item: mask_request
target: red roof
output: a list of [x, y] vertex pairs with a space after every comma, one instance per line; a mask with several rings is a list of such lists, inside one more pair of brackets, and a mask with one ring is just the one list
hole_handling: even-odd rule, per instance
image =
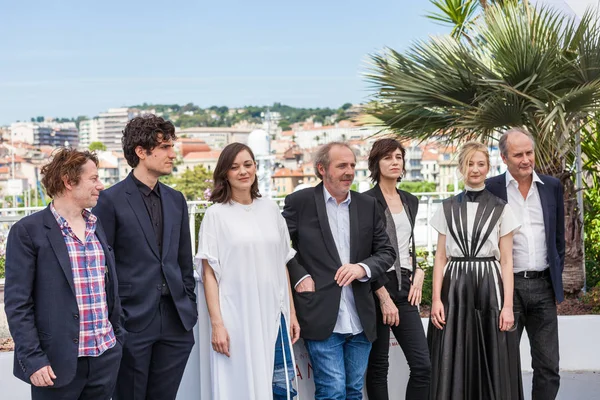
[[220, 150], [215, 150], [211, 151], [201, 151], [191, 152], [187, 154], [183, 157], [184, 161], [199, 160], [207, 160], [216, 159], [220, 156], [221, 152]]
[[116, 165], [104, 160], [100, 160], [99, 163], [98, 168], [110, 169], [114, 169], [117, 168], [117, 165]]

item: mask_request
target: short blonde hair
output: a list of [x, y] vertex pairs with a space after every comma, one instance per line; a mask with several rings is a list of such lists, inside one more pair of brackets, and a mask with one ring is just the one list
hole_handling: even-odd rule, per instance
[[459, 152], [458, 157], [458, 168], [460, 173], [464, 176], [467, 169], [470, 161], [473, 156], [476, 152], [480, 152], [484, 154], [486, 158], [488, 169], [490, 168], [490, 158], [487, 146], [482, 143], [475, 141], [469, 141], [462, 146]]

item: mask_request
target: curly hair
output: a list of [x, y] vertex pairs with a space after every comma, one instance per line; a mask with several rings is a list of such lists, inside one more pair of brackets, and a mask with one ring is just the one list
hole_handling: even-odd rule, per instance
[[41, 169], [41, 174], [43, 175], [42, 182], [47, 194], [52, 198], [63, 193], [66, 188], [63, 179], [65, 176], [70, 184], [77, 185], [81, 177], [83, 167], [90, 159], [97, 167], [99, 163], [97, 156], [93, 152], [87, 151], [79, 151], [75, 149], [62, 147], [57, 149], [53, 154], [52, 160]]
[[136, 117], [130, 120], [123, 131], [122, 144], [124, 155], [129, 165], [134, 168], [138, 165], [140, 160], [135, 151], [139, 145], [149, 154], [157, 146], [164, 141], [172, 140], [176, 140], [175, 127], [171, 122], [152, 114], [145, 115]]
[[[253, 161], [256, 163], [255, 157], [250, 147], [241, 143], [235, 142], [226, 146], [223, 150], [220, 155], [213, 173], [214, 186], [211, 194], [210, 201], [217, 203], [227, 203], [231, 201], [232, 197], [232, 190], [227, 178], [227, 174], [239, 153], [245, 150], [249, 153]], [[255, 179], [250, 188], [251, 200], [261, 197], [258, 187], [258, 176], [255, 176]]]
[[[403, 174], [406, 172], [405, 157], [406, 150], [399, 141], [391, 138], [384, 138], [376, 141], [372, 147], [368, 159], [368, 168], [370, 172], [370, 178], [375, 183], [379, 183], [381, 176], [381, 172], [379, 167], [379, 163], [385, 156], [394, 152], [398, 149], [401, 151], [403, 162]], [[400, 176], [398, 182], [402, 179]]]

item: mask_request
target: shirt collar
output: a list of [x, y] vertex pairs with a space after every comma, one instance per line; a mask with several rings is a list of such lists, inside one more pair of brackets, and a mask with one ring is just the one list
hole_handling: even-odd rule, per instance
[[[327, 204], [331, 198], [332, 199], [336, 202], [337, 205], [337, 200], [329, 193], [324, 184], [323, 186], [323, 190], [325, 202]], [[349, 191], [346, 199], [339, 204], [347, 203], [349, 205], [351, 201], [351, 191]]]
[[132, 171], [131, 176], [134, 182], [140, 191], [143, 195], [148, 196], [153, 192], [159, 197], [160, 197], [159, 183], [158, 181], [154, 188], [151, 188], [145, 184], [135, 177], [135, 176]]
[[[515, 182], [518, 186], [518, 183], [508, 170], [506, 170], [506, 187], [508, 187], [509, 186], [511, 182]], [[532, 176], [533, 176], [533, 182], [536, 183], [544, 184], [544, 182], [539, 178], [538, 174], [537, 174], [534, 169]]]
[[[50, 209], [61, 230], [69, 227], [68, 221], [63, 217], [59, 214], [54, 205], [52, 201], [50, 204]], [[98, 218], [86, 209], [82, 209], [82, 215], [87, 224], [95, 224]]]

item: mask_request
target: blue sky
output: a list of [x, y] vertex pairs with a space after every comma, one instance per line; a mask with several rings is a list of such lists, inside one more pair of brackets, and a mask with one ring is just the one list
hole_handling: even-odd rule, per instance
[[0, 125], [40, 115], [68, 117], [80, 115], [94, 116], [108, 108], [141, 103], [194, 103], [201, 106], [224, 105], [231, 107], [247, 105], [265, 105], [277, 102], [304, 107], [337, 107], [346, 102], [360, 102], [367, 99], [370, 91], [361, 76], [366, 69], [366, 56], [387, 46], [402, 50], [415, 40], [448, 31], [423, 16], [432, 9], [428, 0], [315, 1], [309, 0], [289, 2], [265, 0], [225, 1], [97, 1], [4, 1], [0, 30]]

